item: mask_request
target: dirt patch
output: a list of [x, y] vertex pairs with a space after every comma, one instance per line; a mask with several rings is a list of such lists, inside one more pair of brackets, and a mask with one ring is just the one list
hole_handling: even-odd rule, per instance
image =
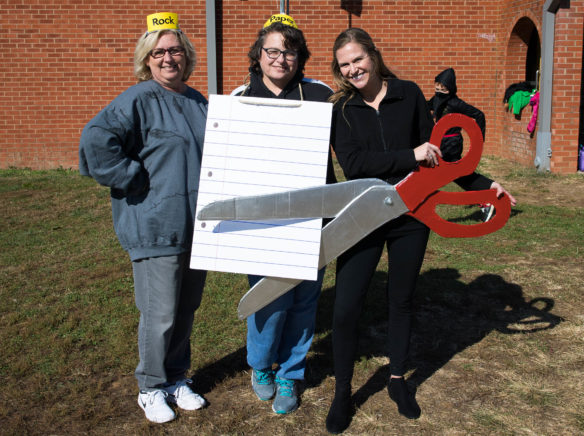
[[584, 207], [584, 173], [580, 172], [569, 175], [558, 175], [550, 173], [538, 173], [532, 168], [523, 168], [508, 160], [492, 157], [483, 157], [481, 164], [481, 170], [488, 174], [503, 185], [511, 194], [515, 196], [519, 203], [541, 206], [580, 207]]
[[[353, 382], [354, 417], [345, 435], [407, 435], [584, 434], [584, 353], [584, 302], [582, 296], [582, 224], [582, 194], [583, 174], [563, 176], [540, 174], [502, 159], [485, 157], [480, 170], [503, 184], [520, 202], [505, 231], [471, 244], [432, 239], [418, 284], [408, 381], [423, 412], [417, 421], [401, 417], [387, 395], [388, 363], [384, 265], [377, 271], [363, 311], [360, 340]], [[11, 206], [4, 209], [13, 236], [19, 236], [19, 244], [6, 240], [3, 261], [8, 267], [0, 270], [3, 310], [0, 319], [4, 331], [14, 332], [2, 339], [4, 353], [0, 359], [0, 434], [56, 435], [326, 435], [325, 420], [334, 392], [331, 329], [334, 277], [334, 265], [329, 266], [318, 308], [316, 337], [308, 357], [306, 380], [301, 395], [301, 407], [294, 413], [283, 417], [272, 413], [270, 402], [261, 402], [252, 394], [245, 356], [245, 323], [239, 322], [228, 342], [218, 329], [195, 334], [192, 373], [196, 389], [207, 398], [210, 406], [201, 411], [180, 412], [177, 420], [165, 425], [148, 424], [136, 402], [137, 390], [132, 371], [137, 362], [136, 343], [137, 314], [133, 312], [132, 281], [127, 258], [114, 239], [107, 195], [93, 199], [94, 187], [69, 189], [55, 193], [42, 184], [32, 198], [28, 189], [4, 198]], [[228, 275], [215, 275], [212, 291], [196, 314], [197, 327], [208, 317], [224, 331], [235, 318], [239, 294], [246, 291], [244, 280], [226, 279]], [[87, 324], [89, 318], [101, 322], [98, 330]], [[75, 231], [57, 239], [59, 228]], [[79, 200], [68, 199], [67, 193], [79, 195]], [[474, 264], [462, 259], [475, 256]], [[117, 322], [114, 332], [106, 327]]]

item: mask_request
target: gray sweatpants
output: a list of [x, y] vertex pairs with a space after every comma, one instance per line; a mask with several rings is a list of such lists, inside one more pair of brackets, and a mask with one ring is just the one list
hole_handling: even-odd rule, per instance
[[165, 383], [173, 383], [185, 377], [190, 365], [190, 338], [194, 317], [194, 313], [200, 304], [207, 271], [189, 269], [189, 254], [185, 253], [177, 256], [168, 256], [143, 259], [132, 262], [136, 305], [140, 312], [138, 335], [138, 344], [140, 361], [135, 372], [140, 390], [151, 390]]

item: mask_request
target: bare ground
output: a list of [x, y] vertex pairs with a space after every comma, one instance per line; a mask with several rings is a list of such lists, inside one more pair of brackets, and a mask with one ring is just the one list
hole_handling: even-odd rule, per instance
[[[499, 275], [487, 274], [481, 271], [459, 271], [448, 268], [448, 261], [430, 248], [420, 279], [416, 301], [416, 321], [412, 341], [411, 370], [406, 375], [423, 412], [418, 421], [402, 418], [387, 395], [388, 360], [385, 356], [385, 313], [375, 302], [383, 297], [383, 273], [375, 278], [365, 310], [372, 315], [363, 330], [353, 384], [356, 411], [346, 435], [516, 435], [571, 435], [584, 433], [584, 306], [581, 296], [582, 256], [556, 263], [540, 246], [516, 258], [484, 259], [505, 264]], [[20, 406], [38, 410], [21, 416], [5, 416], [11, 434], [182, 435], [325, 435], [324, 421], [334, 392], [330, 340], [333, 268], [329, 268], [319, 307], [317, 335], [308, 360], [307, 379], [301, 397], [301, 408], [291, 415], [278, 416], [272, 412], [270, 403], [257, 400], [251, 391], [243, 347], [216, 361], [205, 361], [204, 350], [196, 346], [194, 352], [196, 389], [209, 400], [209, 407], [195, 412], [179, 412], [178, 420], [164, 425], [148, 424], [136, 403], [136, 386], [132, 373], [91, 374], [95, 391], [79, 391], [78, 396], [93, 398], [85, 412], [70, 415], [67, 404], [40, 405], [32, 399], [23, 399]], [[517, 197], [520, 204], [537, 206], [584, 207], [582, 192], [583, 176], [529, 178], [529, 184], [513, 174], [517, 166], [499, 159], [486, 159], [482, 168]], [[63, 418], [58, 423], [47, 421], [47, 416], [55, 417], [60, 407]], [[50, 414], [43, 414], [44, 406], [53, 408]], [[570, 244], [570, 241], [550, 241], [557, 244]]]
[[[525, 257], [503, 260], [511, 264], [500, 276], [486, 275], [478, 271], [462, 273], [444, 268], [424, 269], [419, 286], [417, 324], [412, 340], [413, 368], [408, 375], [409, 386], [417, 390], [416, 397], [423, 411], [419, 420], [407, 420], [399, 415], [394, 404], [389, 401], [385, 385], [388, 375], [388, 363], [383, 344], [386, 333], [384, 322], [365, 327], [353, 384], [356, 412], [345, 434], [392, 435], [543, 434], [570, 435], [584, 432], [584, 383], [581, 376], [584, 369], [584, 308], [581, 299], [581, 258], [559, 264], [547, 260], [543, 266], [537, 253], [526, 253]], [[327, 434], [323, 424], [335, 389], [330, 356], [330, 308], [332, 289], [325, 289], [320, 303], [319, 320], [320, 329], [309, 357], [307, 380], [300, 409], [290, 416], [275, 416], [268, 403], [258, 401], [250, 390], [248, 369], [245, 364], [245, 350], [241, 349], [218, 362], [212, 362], [198, 370], [194, 377], [211, 405], [203, 411], [185, 413], [174, 423], [162, 428], [147, 424], [136, 407], [134, 381], [128, 376], [111, 384], [111, 394], [121, 399], [117, 409], [121, 415], [108, 424], [93, 428], [98, 433], [116, 431], [145, 434], [225, 434], [320, 435]], [[512, 192], [521, 204], [541, 206], [584, 206], [582, 188], [584, 175], [543, 177], [528, 184], [520, 177], [509, 177], [516, 169], [516, 165], [500, 159], [485, 159], [482, 169]], [[450, 290], [449, 301], [443, 301], [432, 292], [436, 282]], [[559, 299], [557, 290], [564, 291]]]
[[505, 188], [509, 191], [522, 203], [541, 206], [561, 206], [584, 207], [584, 196], [582, 192], [582, 188], [584, 181], [584, 173], [580, 172], [567, 176], [545, 174], [538, 178], [529, 177], [529, 183], [522, 177], [516, 177], [517, 173], [525, 172], [531, 174], [530, 170], [520, 168], [514, 163], [504, 159], [487, 157], [482, 159], [481, 168], [498, 181], [504, 184]]

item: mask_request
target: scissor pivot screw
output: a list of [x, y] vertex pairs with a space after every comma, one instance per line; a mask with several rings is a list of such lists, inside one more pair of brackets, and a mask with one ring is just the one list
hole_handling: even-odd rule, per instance
[[388, 206], [391, 206], [393, 203], [393, 201], [391, 197], [386, 197], [384, 200], [384, 204]]

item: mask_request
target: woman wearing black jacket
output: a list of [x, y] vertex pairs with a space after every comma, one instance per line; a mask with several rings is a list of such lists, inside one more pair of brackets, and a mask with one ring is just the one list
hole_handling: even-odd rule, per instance
[[[314, 335], [316, 311], [325, 269], [319, 271], [317, 281], [304, 281], [262, 309], [247, 318], [247, 361], [252, 370], [251, 382], [253, 391], [260, 400], [267, 401], [274, 397], [272, 410], [280, 415], [292, 412], [298, 407], [297, 383], [305, 378], [306, 356]], [[326, 102], [333, 91], [323, 83], [303, 78], [304, 66], [310, 55], [302, 32], [290, 16], [279, 14], [271, 17], [265, 24], [248, 54], [250, 61], [249, 82], [233, 91], [232, 95], [293, 100], [302, 100]], [[330, 152], [326, 183], [335, 183], [335, 179]], [[250, 287], [262, 278], [249, 276]], [[273, 370], [272, 364], [278, 366]]]
[[[376, 177], [394, 185], [419, 165], [433, 166], [438, 163], [437, 156], [442, 154], [437, 146], [428, 143], [434, 123], [429, 113], [424, 95], [415, 83], [397, 79], [385, 65], [370, 36], [363, 29], [352, 28], [341, 33], [334, 43], [332, 69], [335, 82], [339, 89], [331, 99], [335, 105], [333, 113], [333, 146], [339, 162], [347, 179]], [[358, 336], [357, 325], [365, 295], [385, 245], [387, 244], [389, 264], [387, 291], [390, 340], [388, 345], [391, 377], [388, 385], [389, 397], [397, 403], [399, 413], [409, 418], [418, 418], [421, 410], [404, 382], [409, 346], [413, 294], [425, 252], [430, 229], [410, 216], [402, 216], [385, 224], [344, 253], [337, 260], [336, 290], [333, 324], [333, 351], [335, 378], [335, 395], [326, 420], [327, 431], [338, 434], [349, 426], [351, 418], [351, 386]], [[499, 196], [506, 192], [499, 184], [477, 174], [466, 179], [467, 187], [475, 190], [496, 188]]]

